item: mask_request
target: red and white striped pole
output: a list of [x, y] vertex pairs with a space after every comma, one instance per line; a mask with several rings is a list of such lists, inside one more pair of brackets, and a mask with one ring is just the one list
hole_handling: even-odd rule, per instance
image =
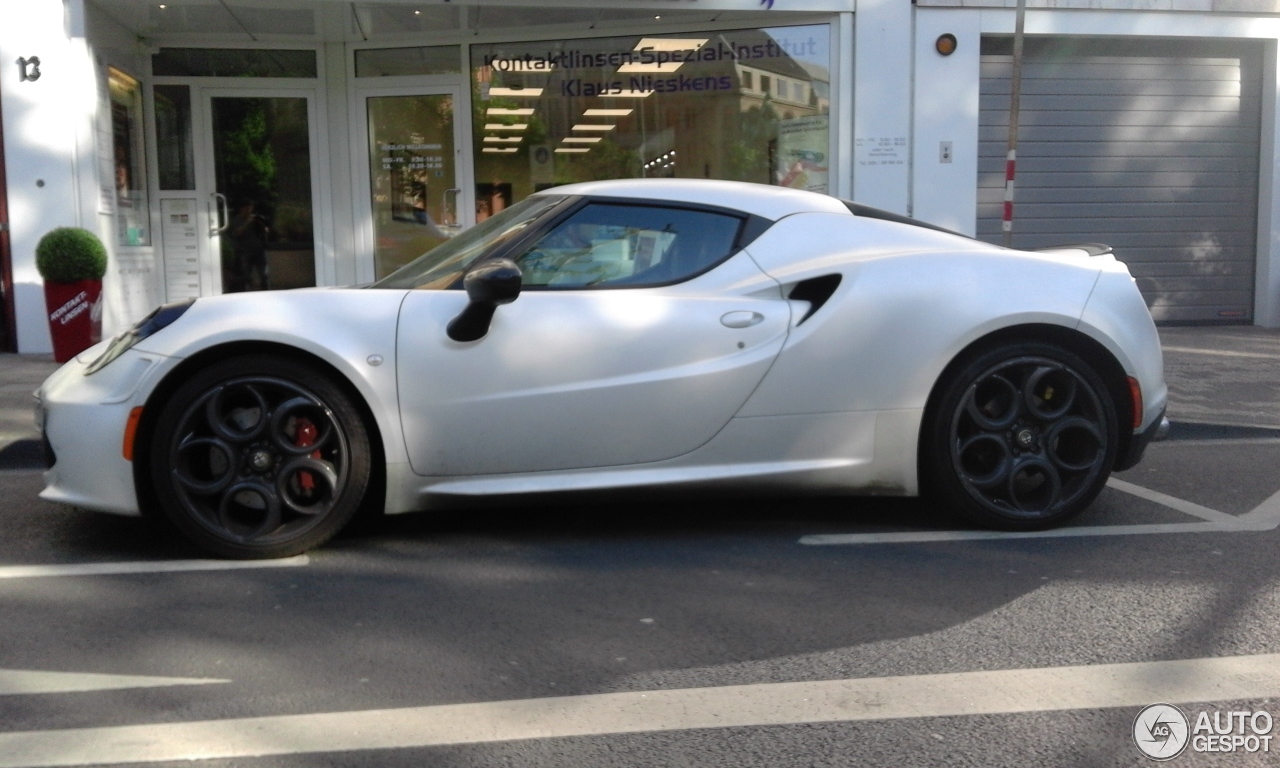
[[1009, 120], [1009, 130], [1006, 160], [1005, 189], [1002, 225], [1004, 247], [1011, 247], [1014, 192], [1016, 169], [1016, 153], [1018, 137], [1024, 30], [1026, 0], [1017, 0], [1011, 81], [1011, 96]]

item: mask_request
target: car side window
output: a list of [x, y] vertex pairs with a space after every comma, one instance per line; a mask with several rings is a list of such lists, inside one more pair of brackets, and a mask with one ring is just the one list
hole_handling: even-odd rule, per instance
[[612, 203], [590, 203], [573, 213], [514, 258], [522, 270], [524, 286], [559, 288], [605, 287], [643, 287], [679, 282], [705, 271], [731, 255], [743, 222], [736, 216], [686, 208]]

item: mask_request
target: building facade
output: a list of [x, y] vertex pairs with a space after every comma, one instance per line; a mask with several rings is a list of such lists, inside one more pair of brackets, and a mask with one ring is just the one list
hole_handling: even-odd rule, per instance
[[[4, 5], [0, 36], [0, 331], [7, 349], [39, 353], [50, 349], [42, 288], [32, 254], [41, 235], [59, 225], [97, 231], [111, 252], [104, 288], [104, 332], [118, 332], [164, 301], [236, 291], [369, 282], [538, 189], [585, 179], [668, 176], [741, 180], [818, 190], [999, 242], [1015, 0], [429, 0], [356, 3], [321, 0], [37, 0]], [[1280, 0], [1028, 0], [1014, 241], [1018, 248], [1087, 241], [1108, 243], [1129, 264], [1158, 321], [1280, 325], [1280, 256], [1276, 148]], [[937, 41], [954, 35], [955, 51], [940, 54]]]

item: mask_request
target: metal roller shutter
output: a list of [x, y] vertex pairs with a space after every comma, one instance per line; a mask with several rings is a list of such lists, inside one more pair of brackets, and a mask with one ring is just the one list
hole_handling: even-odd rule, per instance
[[[1253, 319], [1262, 49], [1247, 42], [1125, 39], [1028, 38], [1025, 49], [1014, 216], [1014, 247], [1033, 248], [1076, 242], [1108, 243], [1130, 267], [1157, 321], [1239, 321]], [[1000, 243], [1011, 70], [1011, 37], [983, 39], [981, 61], [978, 238]]]

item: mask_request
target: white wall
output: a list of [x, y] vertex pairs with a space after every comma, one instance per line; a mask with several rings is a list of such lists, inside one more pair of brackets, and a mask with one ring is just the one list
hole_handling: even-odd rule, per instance
[[910, 123], [912, 80], [911, 34], [913, 6], [905, 0], [858, 0], [854, 23], [854, 150], [853, 183], [854, 201], [902, 214], [910, 213]]
[[[980, 16], [970, 11], [945, 9], [917, 11], [915, 29], [915, 88], [913, 104], [913, 146], [912, 191], [913, 217], [973, 236], [976, 228], [980, 60]], [[949, 56], [942, 56], [935, 50], [935, 40], [946, 32], [957, 37], [957, 49]], [[951, 162], [942, 162], [941, 142], [950, 142]]]
[[[6, 4], [0, 31], [0, 75], [3, 79], [3, 117], [18, 349], [24, 353], [46, 353], [52, 350], [45, 314], [42, 281], [35, 269], [34, 250], [39, 238], [56, 226], [82, 226], [99, 231], [96, 210], [97, 190], [92, 121], [97, 99], [92, 63], [83, 35], [83, 0], [47, 1]], [[20, 83], [17, 58], [40, 58], [40, 79]]]

